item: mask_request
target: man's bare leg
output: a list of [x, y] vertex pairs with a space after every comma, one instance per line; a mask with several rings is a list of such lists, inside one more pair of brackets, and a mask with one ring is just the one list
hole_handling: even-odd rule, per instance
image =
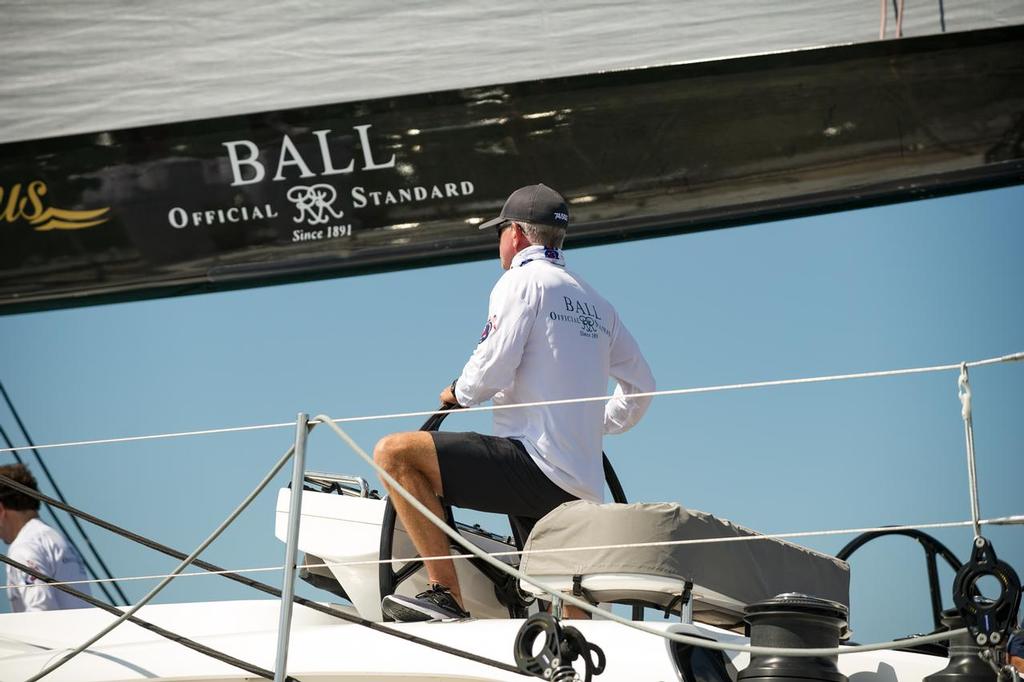
[[562, 606], [563, 616], [566, 619], [591, 619], [591, 614], [577, 607], [570, 604], [563, 604]]
[[[439, 498], [443, 493], [440, 471], [433, 439], [428, 432], [408, 432], [389, 435], [379, 441], [374, 450], [374, 461], [440, 519], [445, 517]], [[450, 555], [449, 538], [388, 485], [384, 483], [397, 514], [421, 557]], [[425, 561], [429, 581], [447, 587], [459, 605], [463, 606], [460, 588], [452, 559]]]

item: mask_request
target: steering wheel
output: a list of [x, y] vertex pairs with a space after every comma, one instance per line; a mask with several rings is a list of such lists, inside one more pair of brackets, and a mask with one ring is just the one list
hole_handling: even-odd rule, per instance
[[[423, 565], [423, 561], [415, 560], [409, 561], [397, 571], [389, 560], [393, 558], [394, 533], [398, 515], [389, 496], [386, 502], [381, 533], [379, 575], [380, 598], [393, 594], [400, 584], [417, 572]], [[494, 583], [497, 600], [507, 607], [511, 618], [524, 618], [527, 614], [527, 608], [532, 601], [527, 599], [518, 588], [518, 581], [476, 557], [467, 560]], [[605, 478], [614, 502], [619, 503], [627, 502], [622, 486], [612, 465], [606, 455], [602, 453]], [[420, 431], [437, 431], [450, 411], [459, 407], [450, 405], [442, 405], [440, 409], [429, 417], [420, 428]], [[509, 516], [517, 549], [522, 549], [526, 538], [521, 537], [515, 521]], [[444, 514], [449, 527], [456, 528], [451, 505], [443, 504]], [[633, 607], [634, 620], [642, 620], [642, 607]]]
[[878, 538], [893, 535], [900, 535], [916, 539], [925, 553], [934, 628], [934, 632], [939, 632], [945, 629], [941, 621], [943, 611], [936, 557], [939, 556], [957, 573], [963, 564], [951, 550], [933, 536], [916, 529], [899, 529], [895, 528], [864, 533], [856, 537], [841, 549], [835, 556], [841, 560], [847, 561], [850, 555], [867, 543]]

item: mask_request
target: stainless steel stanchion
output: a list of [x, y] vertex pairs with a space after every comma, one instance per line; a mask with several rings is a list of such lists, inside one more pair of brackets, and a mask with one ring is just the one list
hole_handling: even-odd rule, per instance
[[299, 412], [297, 419], [287, 538], [285, 563], [278, 633], [278, 641], [275, 670], [275, 682], [284, 682], [286, 675], [288, 650], [292, 615], [297, 549], [301, 510], [306, 442], [308, 431], [308, 414]]

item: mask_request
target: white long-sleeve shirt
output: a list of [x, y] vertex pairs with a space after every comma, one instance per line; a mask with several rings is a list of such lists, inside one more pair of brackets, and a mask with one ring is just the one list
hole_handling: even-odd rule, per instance
[[456, 383], [455, 398], [466, 407], [491, 399], [495, 405], [524, 403], [606, 395], [610, 376], [618, 382], [613, 397], [607, 401], [507, 409], [494, 411], [494, 435], [519, 439], [540, 468], [557, 485], [582, 499], [603, 502], [602, 434], [622, 433], [638, 422], [650, 404], [650, 397], [627, 399], [624, 395], [654, 391], [654, 377], [637, 344], [619, 318], [614, 308], [584, 280], [566, 269], [561, 251], [534, 245], [519, 252], [491, 292], [487, 324], [480, 341]]
[[[8, 554], [11, 558], [61, 582], [87, 580], [83, 560], [62, 534], [36, 518], [32, 518], [24, 525], [9, 547]], [[12, 567], [7, 566], [8, 584], [15, 585], [8, 591], [13, 612], [50, 610], [87, 607], [87, 603]], [[78, 591], [90, 593], [88, 584], [72, 585]]]

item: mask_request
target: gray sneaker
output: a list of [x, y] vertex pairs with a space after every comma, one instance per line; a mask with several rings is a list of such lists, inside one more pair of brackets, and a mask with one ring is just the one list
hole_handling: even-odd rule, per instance
[[459, 606], [448, 588], [434, 584], [429, 586], [427, 590], [413, 597], [397, 595], [389, 595], [384, 598], [381, 605], [384, 613], [398, 622], [411, 622], [469, 618], [470, 614]]

